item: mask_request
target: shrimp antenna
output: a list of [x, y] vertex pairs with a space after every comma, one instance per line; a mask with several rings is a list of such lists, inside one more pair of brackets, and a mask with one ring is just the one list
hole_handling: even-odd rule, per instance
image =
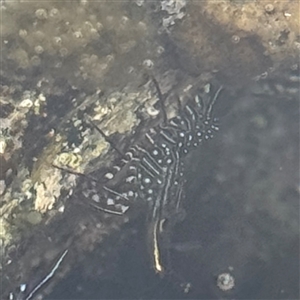
[[161, 107], [163, 116], [163, 120], [164, 124], [166, 124], [168, 120], [167, 119], [167, 115], [165, 105], [164, 99], [165, 100], [164, 96], [162, 94], [161, 90], [157, 81], [153, 75], [151, 75], [151, 79], [157, 91], [158, 97], [161, 104]]
[[89, 119], [87, 120], [94, 129], [100, 133], [103, 138], [104, 138], [106, 142], [110, 144], [113, 149], [121, 156], [124, 157], [125, 155], [123, 153], [118, 147], [112, 140], [109, 136], [107, 136], [97, 125], [96, 126], [92, 120]]

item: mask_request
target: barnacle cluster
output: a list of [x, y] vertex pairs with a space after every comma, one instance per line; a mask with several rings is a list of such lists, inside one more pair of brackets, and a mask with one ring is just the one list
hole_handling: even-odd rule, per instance
[[[55, 80], [62, 77], [66, 78], [70, 85], [79, 87], [86, 90], [94, 90], [99, 87], [104, 80], [104, 76], [112, 76], [116, 81], [127, 75], [130, 68], [137, 68], [158, 45], [150, 40], [151, 31], [145, 22], [144, 13], [144, 8], [132, 2], [120, 3], [116, 2], [110, 3], [106, 2], [82, 1], [76, 5], [72, 2], [28, 2], [8, 1], [1, 4], [2, 27], [1, 36], [3, 50], [2, 54], [3, 64], [2, 71], [18, 82], [28, 81], [33, 85], [42, 80], [47, 83], [47, 92], [55, 84]], [[12, 64], [17, 71], [17, 74], [10, 71]], [[135, 51], [134, 59], [129, 59], [133, 50]], [[117, 67], [117, 72], [113, 71]]]
[[181, 20], [187, 14], [184, 10], [187, 1], [185, 0], [163, 0], [161, 3], [161, 8], [162, 10], [167, 12], [168, 14], [169, 15], [162, 20], [163, 27], [167, 28], [170, 26], [174, 25], [176, 20]]
[[275, 61], [281, 60], [287, 57], [287, 53], [295, 57], [299, 55], [299, 48], [300, 42], [298, 33], [299, 31], [299, 3], [295, 1], [288, 2], [284, 1], [273, 1], [275, 0], [266, 1], [262, 0], [258, 1], [233, 1], [225, 0], [216, 2], [212, 1], [206, 1], [202, 9], [218, 22], [222, 26], [226, 26], [231, 33], [242, 38], [246, 38], [254, 34], [259, 37], [265, 49], [265, 55], [269, 56]]

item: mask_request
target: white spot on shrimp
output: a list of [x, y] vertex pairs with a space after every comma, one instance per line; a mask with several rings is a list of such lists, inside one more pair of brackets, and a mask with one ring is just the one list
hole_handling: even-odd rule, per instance
[[204, 87], [205, 94], [206, 92], [208, 94], [210, 92], [210, 88], [211, 86], [208, 82]]
[[150, 178], [146, 178], [145, 177], [144, 182], [148, 184], [148, 183], [152, 183], [151, 182]]
[[152, 151], [154, 152], [152, 152], [154, 156], [157, 156], [159, 154], [157, 150], [156, 149]]
[[125, 156], [128, 156], [130, 161], [133, 157], [133, 153], [129, 151], [125, 153]]
[[107, 205], [115, 205], [115, 203], [114, 199], [110, 198], [108, 198], [107, 201]]
[[131, 183], [133, 183], [136, 177], [134, 176], [130, 176], [126, 178], [126, 182]]
[[85, 196], [84, 197], [88, 198], [89, 196], [89, 191], [85, 191], [85, 190], [81, 193]]
[[107, 173], [103, 176], [108, 179], [111, 179], [115, 176], [111, 173]]
[[128, 195], [129, 197], [133, 197], [134, 196], [134, 192], [130, 190], [129, 192], [128, 190]]
[[26, 290], [27, 286], [26, 284], [21, 284], [20, 287], [20, 291], [23, 292]]
[[99, 202], [100, 198], [98, 194], [95, 194], [92, 196], [92, 200], [96, 202]]
[[148, 194], [152, 194], [153, 192], [152, 188], [151, 190], [150, 188], [148, 191]]
[[126, 206], [122, 205], [121, 208], [122, 213], [125, 213], [129, 208], [129, 206]]

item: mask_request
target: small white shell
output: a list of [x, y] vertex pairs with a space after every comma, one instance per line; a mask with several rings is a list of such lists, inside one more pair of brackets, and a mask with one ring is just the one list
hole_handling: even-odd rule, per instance
[[143, 66], [147, 68], [148, 69], [152, 69], [154, 65], [153, 61], [149, 59], [147, 59], [143, 61]]

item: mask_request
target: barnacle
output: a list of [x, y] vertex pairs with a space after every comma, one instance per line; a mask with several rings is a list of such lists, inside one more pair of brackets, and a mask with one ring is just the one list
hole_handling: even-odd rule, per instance
[[223, 273], [219, 275], [218, 274], [217, 282], [217, 286], [223, 291], [228, 291], [232, 289], [235, 285], [235, 281], [233, 276], [229, 273]]
[[265, 9], [267, 13], [272, 13], [274, 11], [274, 7], [273, 4], [270, 3], [265, 5]]
[[239, 43], [240, 41], [240, 37], [238, 35], [234, 35], [231, 37], [231, 41], [235, 44]]
[[36, 17], [41, 20], [47, 19], [48, 18], [48, 14], [46, 10], [42, 8], [38, 9], [37, 9], [35, 13]]

